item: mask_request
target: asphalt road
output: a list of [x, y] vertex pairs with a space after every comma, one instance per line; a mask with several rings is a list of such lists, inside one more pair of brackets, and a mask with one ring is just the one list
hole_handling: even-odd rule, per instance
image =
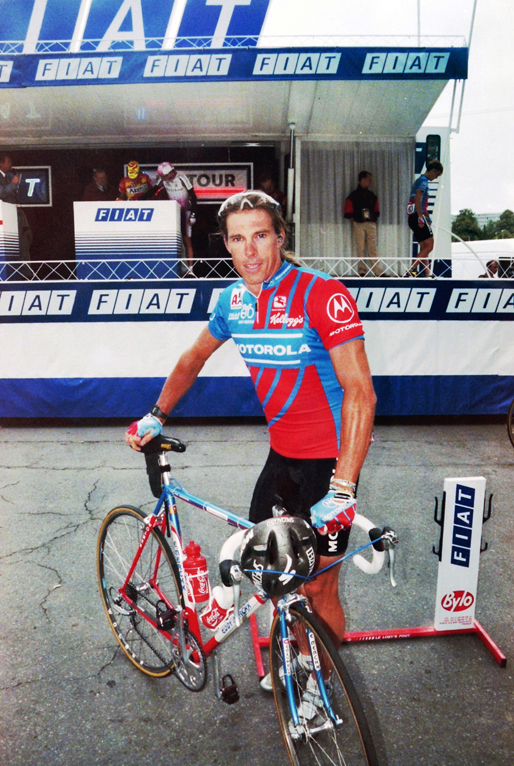
[[[4, 427], [0, 429], [0, 571], [2, 590], [0, 617], [0, 763], [4, 766], [242, 766], [287, 764], [271, 699], [259, 689], [247, 626], [222, 650], [222, 669], [235, 675], [242, 700], [231, 707], [215, 700], [211, 684], [200, 694], [189, 693], [174, 677], [155, 681], [138, 672], [118, 649], [104, 615], [97, 588], [95, 567], [96, 539], [101, 520], [109, 509], [122, 503], [152, 507], [142, 458], [123, 444], [123, 427]], [[512, 629], [514, 570], [513, 451], [502, 425], [452, 425], [442, 426], [377, 426], [377, 437], [362, 474], [358, 508], [378, 524], [390, 523], [400, 536], [396, 590], [391, 589], [385, 571], [371, 579], [349, 564], [340, 584], [350, 630], [427, 626], [433, 622], [438, 564], [431, 547], [438, 541], [438, 528], [433, 520], [434, 495], [441, 496], [444, 477], [484, 475], [494, 496], [492, 518], [483, 529], [490, 548], [482, 555], [476, 616], [508, 657], [507, 668], [500, 668], [476, 636], [441, 637], [345, 646], [342, 650], [371, 715], [384, 766], [502, 766], [514, 762], [514, 637]], [[175, 457], [174, 476], [192, 491], [246, 516], [253, 485], [268, 451], [264, 425], [177, 425], [172, 431], [188, 443], [187, 453]], [[192, 508], [183, 515], [185, 536], [200, 541], [214, 572], [219, 544], [228, 535], [226, 526]]]

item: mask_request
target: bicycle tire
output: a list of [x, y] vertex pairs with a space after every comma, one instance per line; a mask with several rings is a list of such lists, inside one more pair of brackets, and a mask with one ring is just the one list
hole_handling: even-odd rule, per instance
[[[300, 738], [292, 725], [290, 708], [283, 681], [280, 677], [280, 670], [284, 665], [281, 647], [279, 614], [275, 616], [270, 635], [270, 655], [272, 682], [276, 708], [281, 730], [292, 766], [326, 766], [336, 764], [347, 766], [379, 766], [375, 748], [367, 721], [352, 680], [342, 660], [324, 630], [313, 616], [300, 604], [290, 606], [288, 626], [295, 635], [300, 631], [310, 630], [314, 637], [324, 676], [330, 673], [331, 703], [333, 710], [343, 723], [335, 726], [326, 706], [319, 708], [316, 717], [316, 727], [326, 724], [328, 728], [312, 735], [304, 732]], [[296, 643], [291, 641], [291, 663], [295, 700], [298, 705], [309, 674], [301, 669], [295, 659], [300, 653]]]
[[510, 405], [507, 417], [507, 430], [510, 442], [514, 448], [514, 398]]
[[[125, 581], [126, 575], [138, 549], [144, 526], [143, 520], [146, 516], [141, 509], [130, 506], [119, 506], [110, 511], [102, 522], [98, 538], [97, 551], [97, 570], [99, 586], [105, 612], [111, 628], [121, 648], [130, 661], [142, 672], [153, 677], [165, 677], [175, 670], [174, 647], [173, 642], [148, 620], [133, 609], [120, 595], [118, 590]], [[132, 587], [131, 597], [155, 624], [157, 605], [161, 598], [149, 580], [154, 568], [156, 554], [160, 553], [158, 581], [160, 591], [173, 606], [179, 609], [183, 606], [183, 594], [177, 564], [165, 539], [160, 530], [154, 528], [145, 546], [130, 583]]]

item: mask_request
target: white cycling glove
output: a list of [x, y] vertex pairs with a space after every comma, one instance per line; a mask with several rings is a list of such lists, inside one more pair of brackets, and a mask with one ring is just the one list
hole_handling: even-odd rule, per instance
[[330, 488], [326, 496], [323, 498], [311, 508], [311, 521], [313, 526], [318, 529], [318, 532], [323, 535], [340, 531], [342, 529], [350, 529], [356, 513], [356, 499], [351, 495], [341, 491]]
[[146, 433], [151, 433], [153, 439], [162, 433], [163, 425], [160, 420], [150, 413], [149, 413], [138, 421], [133, 422], [127, 430], [127, 434], [134, 436], [137, 434], [141, 439]]

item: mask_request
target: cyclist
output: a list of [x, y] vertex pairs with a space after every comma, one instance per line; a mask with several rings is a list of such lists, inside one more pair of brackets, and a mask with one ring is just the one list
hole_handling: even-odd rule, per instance
[[141, 200], [146, 198], [152, 188], [152, 182], [148, 174], [141, 172], [139, 164], [135, 161], [130, 161], [127, 167], [127, 176], [120, 181], [119, 188], [118, 201], [125, 200], [133, 201], [134, 200]]
[[431, 277], [429, 262], [429, 255], [432, 251], [434, 246], [434, 239], [428, 212], [429, 194], [429, 182], [434, 181], [443, 174], [443, 165], [437, 160], [431, 160], [427, 165], [425, 172], [414, 182], [407, 207], [408, 225], [413, 232], [414, 238], [419, 244], [419, 252], [410, 269], [405, 276], [420, 276], [423, 270], [425, 276]]
[[[274, 505], [283, 505], [289, 514], [306, 518], [315, 529], [317, 540], [317, 569], [323, 569], [346, 550], [350, 528], [355, 512], [355, 486], [370, 443], [376, 401], [363, 341], [363, 330], [353, 298], [342, 284], [323, 273], [300, 267], [285, 250], [287, 227], [275, 200], [262, 192], [250, 191], [228, 197], [219, 210], [218, 219], [224, 242], [242, 279], [224, 289], [206, 327], [191, 348], [184, 352], [165, 383], [155, 408], [127, 431], [126, 440], [135, 451], [159, 433], [173, 407], [193, 384], [208, 358], [228, 339], [233, 336], [248, 367], [267, 418], [270, 437], [270, 454], [254, 489], [249, 518], [256, 523], [272, 516]], [[337, 647], [341, 643], [346, 623], [338, 594], [339, 563], [304, 587], [314, 612]]]
[[168, 199], [177, 201], [180, 206], [181, 218], [181, 228], [189, 273], [193, 274], [194, 255], [192, 244], [192, 227], [196, 219], [197, 198], [192, 183], [186, 175], [178, 174], [173, 164], [168, 162], [161, 162], [157, 169], [158, 181], [152, 193], [152, 198], [161, 199]]

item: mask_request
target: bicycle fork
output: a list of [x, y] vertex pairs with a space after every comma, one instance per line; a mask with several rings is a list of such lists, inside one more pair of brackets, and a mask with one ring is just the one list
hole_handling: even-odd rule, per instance
[[281, 647], [283, 661], [284, 679], [293, 728], [298, 738], [304, 736], [311, 737], [322, 731], [342, 725], [343, 721], [334, 711], [328, 694], [325, 680], [322, 671], [322, 666], [317, 647], [315, 634], [307, 628], [306, 636], [314, 674], [321, 699], [329, 717], [324, 723], [318, 726], [308, 726], [307, 722], [302, 720], [298, 714], [298, 705], [295, 695], [293, 681], [291, 647], [291, 641], [296, 639], [288, 628], [289, 604], [278, 605], [280, 623]]

